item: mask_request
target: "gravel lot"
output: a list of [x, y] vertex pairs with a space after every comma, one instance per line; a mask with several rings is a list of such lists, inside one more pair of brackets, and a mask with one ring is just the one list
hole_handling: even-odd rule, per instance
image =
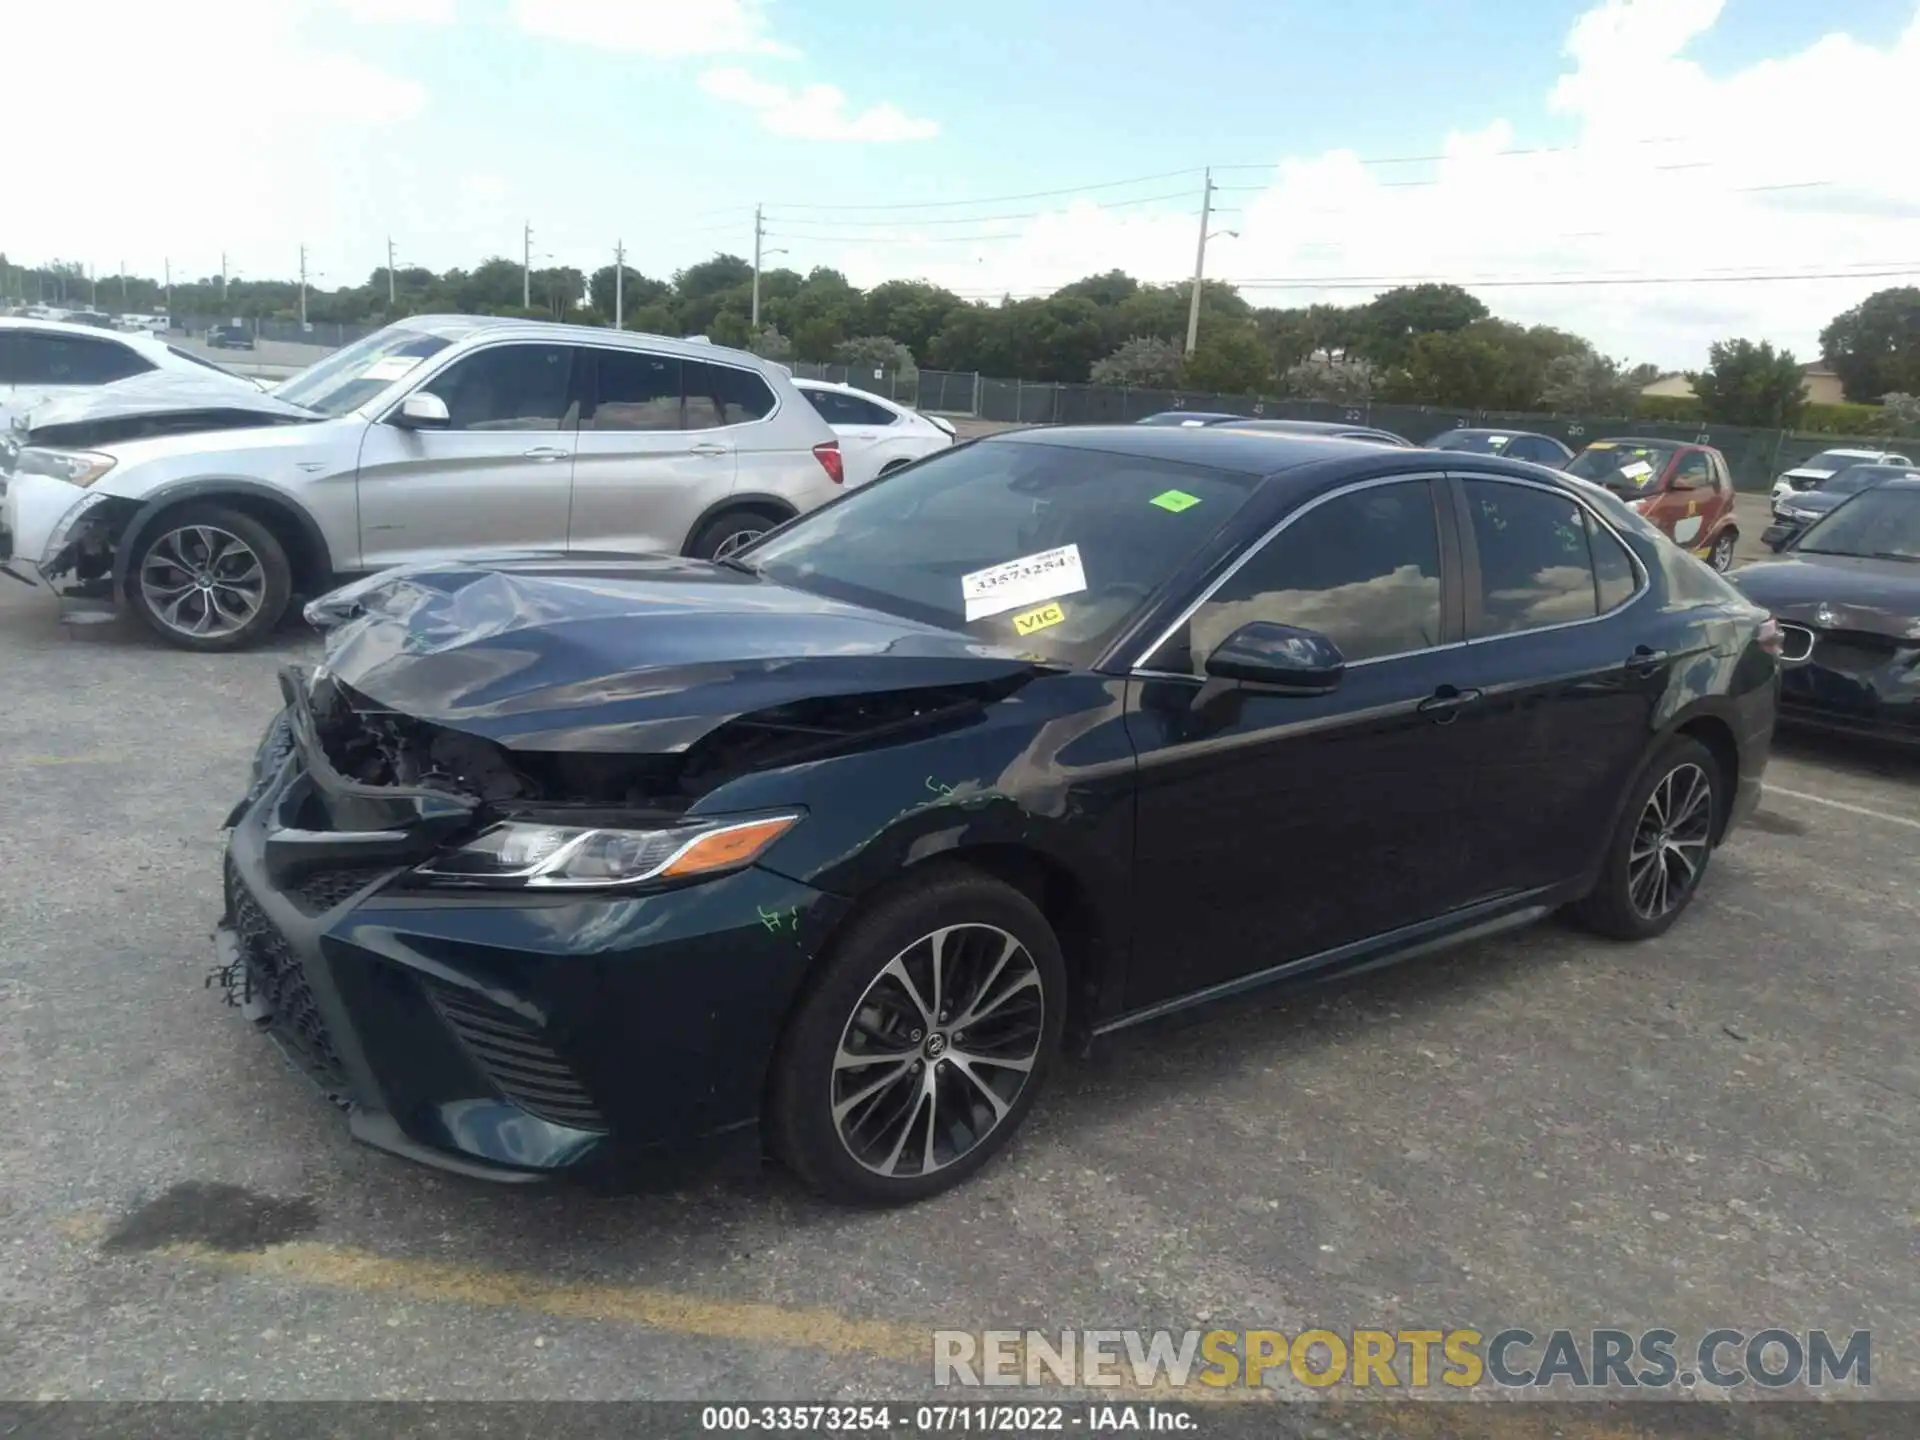
[[959, 1193], [905, 1212], [856, 1215], [819, 1206], [776, 1172], [620, 1196], [488, 1188], [353, 1146], [339, 1117], [203, 986], [218, 903], [219, 825], [275, 701], [274, 666], [317, 650], [297, 624], [265, 652], [208, 658], [166, 650], [129, 625], [63, 631], [44, 598], [0, 578], [0, 1114], [0, 1397], [838, 1398], [927, 1394], [930, 1328], [1175, 1326], [1620, 1327], [1873, 1327], [1876, 1392], [1920, 1397], [1920, 1134], [1912, 1121], [1920, 1083], [1920, 912], [1912, 858], [1920, 838], [1920, 759], [1794, 740], [1777, 747], [1766, 807], [1725, 849], [1692, 913], [1660, 943], [1615, 948], [1555, 924], [1343, 984], [1212, 1012], [1069, 1064], [1009, 1153]]

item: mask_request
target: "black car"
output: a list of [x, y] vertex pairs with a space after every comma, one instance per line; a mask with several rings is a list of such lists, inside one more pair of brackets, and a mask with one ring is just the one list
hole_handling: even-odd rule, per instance
[[1392, 432], [1372, 427], [1333, 422], [1287, 419], [1254, 419], [1236, 418], [1228, 423], [1235, 429], [1280, 434], [1312, 436], [1361, 441], [1411, 448], [1412, 442]]
[[1538, 433], [1494, 428], [1459, 428], [1442, 433], [1429, 442], [1429, 448], [1480, 454], [1495, 454], [1561, 469], [1574, 457], [1574, 451], [1554, 437]]
[[1776, 526], [1763, 537], [1779, 558], [1745, 566], [1730, 578], [1744, 594], [1773, 613], [1784, 632], [1784, 653], [1793, 663], [1782, 672], [1781, 719], [1812, 727], [1920, 744], [1920, 477], [1903, 473], [1857, 492], [1799, 532]]
[[1606, 935], [1659, 936], [1689, 904], [1718, 840], [1757, 804], [1778, 689], [1771, 619], [1604, 492], [1496, 457], [1462, 456], [1442, 475], [1430, 453], [1238, 431], [1127, 426], [1017, 431], [960, 446], [829, 504], [717, 564], [676, 557], [524, 556], [389, 570], [308, 606], [327, 638], [324, 667], [282, 672], [283, 701], [229, 825], [219, 981], [341, 1105], [363, 1141], [470, 1173], [511, 1179], [634, 1161], [716, 1140], [764, 1144], [816, 1189], [840, 1199], [892, 1203], [936, 1193], [982, 1164], [1023, 1119], [1058, 1051], [1218, 996], [1385, 962], [1528, 923], [1566, 904]]
[[1773, 504], [1773, 512], [1777, 520], [1790, 530], [1804, 527], [1832, 510], [1855, 494], [1887, 480], [1898, 478], [1920, 479], [1920, 474], [1904, 465], [1863, 464], [1848, 467], [1821, 481], [1813, 488], [1797, 491]]
[[1182, 410], [1156, 412], [1133, 423], [1149, 426], [1175, 426], [1189, 428], [1242, 421], [1248, 417], [1226, 412], [1206, 412]]
[[255, 349], [255, 336], [244, 326], [236, 324], [211, 327], [207, 333], [206, 342], [210, 348], [220, 349], [227, 348], [251, 350]]

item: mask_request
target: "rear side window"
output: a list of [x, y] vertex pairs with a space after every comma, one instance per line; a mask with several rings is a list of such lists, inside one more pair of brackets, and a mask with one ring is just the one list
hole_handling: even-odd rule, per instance
[[598, 379], [597, 404], [588, 428], [595, 431], [678, 431], [681, 427], [682, 361], [676, 357], [637, 351], [597, 350]]
[[1441, 580], [1438, 531], [1429, 481], [1408, 481], [1337, 494], [1302, 515], [1257, 552], [1198, 609], [1190, 622], [1189, 653], [1175, 662], [1198, 674], [1207, 656], [1240, 627], [1258, 620], [1315, 630], [1336, 641], [1349, 664], [1438, 645], [1441, 633]]
[[1464, 486], [1479, 563], [1478, 613], [1471, 623], [1471, 638], [1487, 638], [1590, 618], [1598, 614], [1598, 591], [1584, 510], [1570, 498], [1537, 487], [1485, 481], [1464, 481]]
[[122, 344], [76, 336], [26, 332], [13, 336], [17, 349], [12, 365], [14, 383], [88, 386], [109, 384], [155, 368], [146, 360]]
[[1590, 515], [1584, 516], [1594, 574], [1596, 599], [1599, 613], [1605, 614], [1623, 604], [1633, 596], [1639, 585], [1638, 573], [1628, 552], [1621, 541]]
[[704, 361], [688, 360], [683, 363], [685, 405], [683, 423], [687, 430], [702, 430], [742, 424], [762, 419], [774, 410], [776, 402], [771, 389], [759, 374], [739, 367]]
[[888, 426], [894, 424], [897, 417], [880, 406], [857, 396], [837, 391], [824, 391], [802, 388], [801, 393], [829, 424], [871, 426]]

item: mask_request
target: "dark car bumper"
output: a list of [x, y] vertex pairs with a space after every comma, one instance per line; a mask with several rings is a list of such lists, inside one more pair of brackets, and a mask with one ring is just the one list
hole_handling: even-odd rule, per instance
[[347, 1115], [356, 1139], [463, 1173], [506, 1180], [664, 1164], [733, 1140], [753, 1144], [768, 1062], [811, 955], [844, 903], [770, 872], [750, 868], [703, 884], [649, 894], [547, 895], [407, 890], [403, 878], [414, 862], [370, 832], [328, 828], [332, 815], [351, 820], [356, 799], [329, 791], [340, 778], [302, 752], [283, 715], [263, 743], [248, 796], [234, 814], [225, 867], [225, 915], [215, 938], [226, 992]]
[[1839, 635], [1819, 632], [1810, 660], [1783, 672], [1780, 717], [1783, 725], [1920, 745], [1920, 646], [1876, 637]]

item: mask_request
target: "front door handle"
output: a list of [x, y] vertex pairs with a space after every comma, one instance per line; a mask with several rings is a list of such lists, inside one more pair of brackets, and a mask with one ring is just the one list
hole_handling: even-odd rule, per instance
[[1462, 689], [1449, 685], [1442, 685], [1428, 698], [1420, 703], [1417, 708], [1420, 713], [1430, 716], [1437, 724], [1447, 724], [1458, 718], [1460, 710], [1479, 701], [1483, 693], [1477, 689]]
[[729, 446], [708, 442], [693, 445], [689, 453], [704, 457], [719, 457], [731, 453]]
[[1658, 650], [1642, 645], [1635, 648], [1628, 662], [1628, 668], [1639, 676], [1648, 678], [1671, 659], [1670, 652]]
[[524, 457], [543, 462], [548, 462], [567, 458], [571, 452], [563, 448], [542, 446], [533, 448], [523, 452]]

